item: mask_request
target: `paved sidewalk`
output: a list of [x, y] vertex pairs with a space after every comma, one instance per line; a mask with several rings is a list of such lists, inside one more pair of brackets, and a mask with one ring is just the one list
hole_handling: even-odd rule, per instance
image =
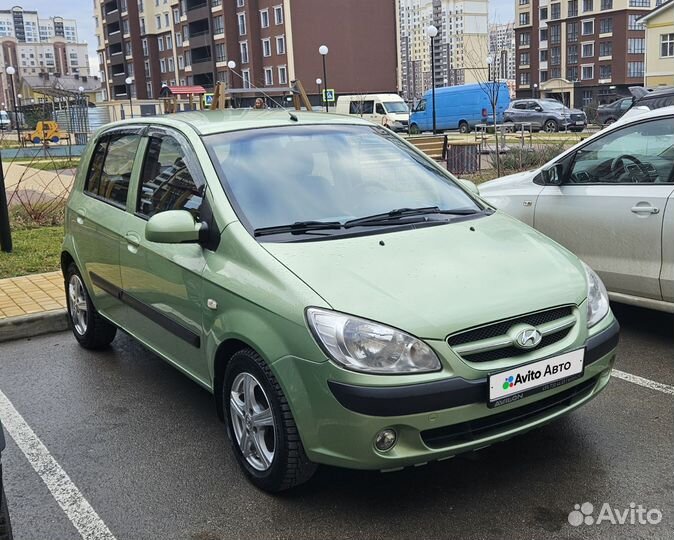
[[0, 320], [58, 310], [62, 311], [66, 306], [62, 272], [55, 271], [50, 273], [36, 274], [0, 280]]

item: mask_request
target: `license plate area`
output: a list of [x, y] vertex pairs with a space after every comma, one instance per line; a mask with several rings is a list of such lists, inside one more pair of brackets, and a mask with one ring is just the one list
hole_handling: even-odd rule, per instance
[[525, 397], [561, 386], [581, 377], [584, 372], [584, 348], [506, 370], [489, 376], [489, 395], [488, 406], [492, 408], [516, 401]]

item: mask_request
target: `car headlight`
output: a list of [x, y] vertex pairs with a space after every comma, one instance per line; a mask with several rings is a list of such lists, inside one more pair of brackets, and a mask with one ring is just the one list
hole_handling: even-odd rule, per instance
[[607, 315], [609, 308], [609, 300], [606, 288], [599, 277], [587, 264], [583, 263], [587, 280], [587, 319], [588, 327], [592, 327]]
[[308, 323], [316, 339], [331, 359], [340, 365], [351, 370], [370, 373], [387, 374], [418, 373], [435, 371], [441, 369], [440, 361], [432, 349], [424, 342], [399, 330], [371, 321], [332, 311], [316, 308], [309, 308], [306, 312]]

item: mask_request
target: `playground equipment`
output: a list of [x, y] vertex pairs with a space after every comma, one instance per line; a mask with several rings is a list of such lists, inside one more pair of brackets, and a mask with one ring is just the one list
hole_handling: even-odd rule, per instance
[[62, 139], [66, 139], [70, 136], [65, 132], [61, 131], [57, 122], [44, 120], [46, 121], [37, 121], [35, 130], [30, 131], [25, 134], [24, 137], [27, 142], [31, 142], [35, 144], [40, 144], [47, 141], [57, 143]]

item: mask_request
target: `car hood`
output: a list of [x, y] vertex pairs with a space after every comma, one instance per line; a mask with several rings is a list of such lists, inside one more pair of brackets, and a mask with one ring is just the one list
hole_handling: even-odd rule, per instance
[[322, 297], [333, 309], [391, 325], [423, 338], [440, 339], [455, 331], [492, 321], [564, 304], [580, 304], [587, 295], [584, 272], [578, 259], [566, 250], [533, 229], [498, 212], [490, 216], [443, 225], [418, 229], [315, 242], [261, 244], [276, 258]]

